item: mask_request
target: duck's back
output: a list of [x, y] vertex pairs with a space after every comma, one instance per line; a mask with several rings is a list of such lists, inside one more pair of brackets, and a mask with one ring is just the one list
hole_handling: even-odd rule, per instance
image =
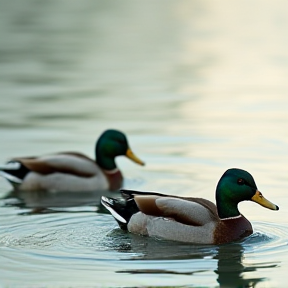
[[19, 161], [24, 165], [30, 170], [42, 174], [48, 174], [56, 172], [60, 172], [65, 173], [74, 174], [81, 177], [90, 177], [96, 174], [99, 170], [99, 168], [93, 160], [84, 155], [79, 153], [67, 152], [52, 154], [36, 157], [18, 158], [14, 158], [13, 161]]
[[17, 188], [21, 190], [35, 190], [58, 191], [86, 191], [107, 190], [109, 186], [108, 180], [99, 166], [93, 160], [82, 154], [70, 152], [66, 152], [64, 153], [52, 154], [39, 157], [21, 158], [15, 158], [14, 161], [18, 161], [27, 167], [30, 171], [23, 180], [22, 184]]

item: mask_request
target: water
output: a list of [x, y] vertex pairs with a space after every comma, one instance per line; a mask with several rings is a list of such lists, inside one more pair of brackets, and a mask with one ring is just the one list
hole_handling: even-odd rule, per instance
[[94, 158], [94, 143], [102, 131], [108, 128], [116, 128], [125, 132], [135, 153], [148, 164], [144, 167], [137, 166], [123, 158], [118, 158], [117, 162], [125, 176], [124, 187], [187, 196], [204, 197], [214, 202], [215, 185], [225, 170], [231, 167], [239, 167], [252, 173], [261, 192], [270, 200], [280, 206], [280, 210], [276, 212], [265, 209], [254, 203], [240, 203], [240, 211], [252, 222], [254, 234], [240, 242], [217, 246], [190, 245], [131, 235], [120, 230], [113, 219], [99, 204], [99, 196], [94, 193], [58, 193], [12, 193], [9, 184], [0, 178], [0, 287], [156, 287], [160, 286], [195, 287], [286, 287], [286, 276], [288, 265], [287, 199], [288, 119], [287, 77], [288, 73], [287, 3], [283, 1], [200, 1], [106, 1], [54, 1], [41, 2], [29, 0], [14, 2], [2, 0], [0, 4], [0, 103], [1, 163], [14, 156], [35, 155], [64, 150], [78, 150]]

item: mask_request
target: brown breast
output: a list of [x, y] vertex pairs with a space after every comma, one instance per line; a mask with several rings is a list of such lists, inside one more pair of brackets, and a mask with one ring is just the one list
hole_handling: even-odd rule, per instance
[[109, 189], [110, 191], [114, 191], [120, 189], [122, 187], [123, 181], [123, 177], [120, 171], [121, 170], [118, 170], [114, 173], [110, 173], [106, 171], [103, 170], [103, 172], [107, 179], [109, 183]]
[[253, 232], [252, 226], [250, 222], [243, 216], [241, 214], [241, 217], [232, 219], [222, 220], [219, 221], [214, 232], [214, 244], [220, 244], [232, 242], [243, 238], [252, 234]]

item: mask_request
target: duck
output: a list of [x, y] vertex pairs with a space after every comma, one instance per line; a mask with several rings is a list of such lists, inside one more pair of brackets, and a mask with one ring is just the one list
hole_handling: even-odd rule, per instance
[[41, 156], [31, 157], [19, 157], [13, 158], [5, 164], [0, 166], [0, 174], [11, 183], [15, 191], [49, 191], [53, 192], [62, 191], [69, 192], [78, 191], [115, 191], [122, 187], [123, 181], [123, 175], [116, 165], [115, 158], [122, 155], [126, 156], [131, 160], [140, 165], [146, 164], [133, 153], [123, 132], [113, 129], [108, 129], [101, 134], [96, 144], [95, 151], [95, 160], [79, 152], [59, 152]]
[[163, 239], [188, 243], [217, 245], [237, 241], [250, 235], [254, 232], [251, 223], [238, 211], [238, 203], [245, 200], [249, 200], [257, 203], [271, 210], [279, 210], [279, 207], [266, 199], [258, 189], [254, 180], [251, 174], [244, 170], [236, 168], [230, 168], [222, 176], [219, 181], [216, 188], [216, 205], [212, 202], [204, 198], [182, 197], [153, 192], [144, 192], [122, 189], [121, 192], [123, 197], [118, 199], [102, 196], [101, 202], [105, 208], [109, 211], [118, 223], [121, 229], [126, 230], [131, 233]]

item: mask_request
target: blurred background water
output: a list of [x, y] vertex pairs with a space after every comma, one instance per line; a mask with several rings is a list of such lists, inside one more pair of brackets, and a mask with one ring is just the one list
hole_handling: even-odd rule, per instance
[[[240, 210], [252, 223], [255, 233], [241, 242], [219, 246], [186, 245], [125, 234], [117, 228], [115, 221], [105, 213], [94, 195], [55, 195], [44, 193], [24, 193], [17, 195], [10, 193], [11, 186], [0, 178], [0, 275], [0, 287], [124, 287], [154, 286], [221, 287], [286, 287], [286, 273], [288, 266], [287, 232], [288, 142], [288, 22], [286, 1], [214, 1], [210, 0], [146, 1], [68, 1], [0, 0], [0, 109], [1, 163], [14, 156], [38, 155], [56, 151], [76, 150], [93, 157], [96, 138], [107, 128], [116, 128], [125, 132], [133, 149], [148, 165], [142, 168], [120, 157], [116, 160], [125, 176], [124, 186], [128, 188], [207, 198], [214, 201], [215, 185], [225, 170], [232, 167], [239, 167], [252, 173], [261, 192], [269, 199], [280, 206], [280, 211], [273, 212], [249, 202], [240, 204]], [[47, 211], [36, 210], [46, 205]]]

